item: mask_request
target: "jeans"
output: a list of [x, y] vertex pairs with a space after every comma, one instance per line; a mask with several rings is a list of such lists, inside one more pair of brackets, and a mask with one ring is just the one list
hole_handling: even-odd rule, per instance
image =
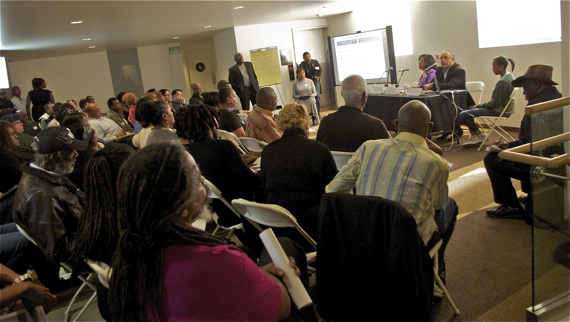
[[474, 133], [480, 130], [479, 129], [474, 121], [474, 117], [485, 116], [498, 116], [501, 114], [498, 112], [490, 109], [484, 108], [473, 108], [475, 109], [466, 110], [462, 112], [458, 115], [458, 119], [459, 124], [464, 124], [468, 127], [470, 132]]

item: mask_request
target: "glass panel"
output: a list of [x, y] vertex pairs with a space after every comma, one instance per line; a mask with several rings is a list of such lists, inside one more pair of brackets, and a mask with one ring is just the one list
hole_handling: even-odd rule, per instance
[[[570, 280], [570, 248], [568, 196], [569, 192], [568, 180], [561, 179], [569, 177], [568, 165], [564, 165], [558, 168], [547, 168], [539, 169], [535, 166], [530, 167], [531, 175], [530, 194], [532, 195], [533, 221], [533, 306], [549, 300], [568, 292]], [[568, 132], [568, 106], [558, 108], [529, 116], [529, 141], [534, 142]], [[552, 145], [542, 149], [537, 149], [531, 142], [531, 151], [533, 155], [551, 158], [557, 155], [568, 153], [568, 142], [560, 144]], [[559, 176], [559, 178], [535, 175], [537, 170], [549, 174]]]

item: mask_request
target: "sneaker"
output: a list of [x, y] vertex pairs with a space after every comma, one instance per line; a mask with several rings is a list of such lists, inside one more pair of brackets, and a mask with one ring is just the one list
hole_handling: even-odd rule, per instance
[[500, 205], [500, 206], [493, 208], [487, 210], [486, 212], [488, 216], [493, 218], [512, 219], [523, 219], [524, 217], [524, 212], [525, 211], [520, 208], [512, 208], [508, 206], [504, 205]]
[[478, 135], [472, 134], [468, 142], [464, 143], [462, 146], [465, 148], [477, 147], [479, 145], [483, 142], [484, 135]]

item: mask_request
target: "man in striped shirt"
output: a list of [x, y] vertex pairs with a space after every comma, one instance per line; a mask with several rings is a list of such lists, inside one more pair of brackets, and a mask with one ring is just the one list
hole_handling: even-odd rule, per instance
[[281, 138], [282, 133], [278, 130], [277, 125], [273, 116], [273, 112], [277, 107], [278, 102], [276, 93], [271, 87], [263, 87], [257, 91], [256, 104], [251, 112], [250, 112], [246, 122], [246, 135], [248, 136], [264, 142], [269, 143]]
[[432, 130], [431, 113], [425, 104], [419, 101], [410, 101], [400, 109], [395, 125], [399, 133], [395, 138], [367, 141], [356, 151], [354, 155], [326, 188], [326, 192], [350, 192], [355, 186], [357, 195], [377, 196], [397, 202], [410, 212], [416, 221], [418, 232], [429, 249], [443, 239], [440, 251], [440, 274], [444, 280], [443, 252], [452, 234], [458, 210], [457, 205], [454, 200], [448, 197], [447, 180], [449, 176], [449, 165], [442, 156], [442, 149], [425, 137]]

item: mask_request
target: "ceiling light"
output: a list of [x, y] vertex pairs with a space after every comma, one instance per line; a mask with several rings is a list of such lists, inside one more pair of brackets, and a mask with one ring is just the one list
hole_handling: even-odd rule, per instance
[[204, 26], [205, 29], [213, 27], [209, 25], [208, 26]]
[[84, 38], [83, 41], [91, 41], [91, 38]]
[[83, 21], [72, 21], [71, 24], [79, 24], [83, 23]]
[[97, 46], [90, 46], [87, 48], [92, 49], [96, 47]]
[[239, 10], [237, 9], [242, 9], [245, 7], [243, 6], [237, 6], [232, 9]]
[[171, 38], [173, 39], [179, 39], [179, 37], [177, 36], [175, 37]]

